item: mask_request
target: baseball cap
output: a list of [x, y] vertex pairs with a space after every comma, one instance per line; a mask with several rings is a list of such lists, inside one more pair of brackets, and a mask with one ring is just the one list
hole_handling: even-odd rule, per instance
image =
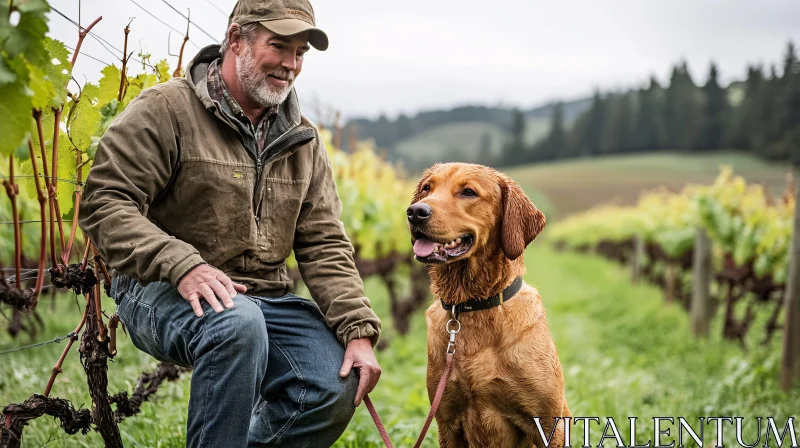
[[325, 51], [328, 47], [328, 37], [322, 30], [316, 27], [313, 8], [307, 0], [238, 0], [229, 18], [228, 27], [233, 22], [243, 25], [255, 22], [259, 23], [272, 32], [284, 36], [289, 36], [307, 31], [309, 32], [309, 42], [316, 50]]

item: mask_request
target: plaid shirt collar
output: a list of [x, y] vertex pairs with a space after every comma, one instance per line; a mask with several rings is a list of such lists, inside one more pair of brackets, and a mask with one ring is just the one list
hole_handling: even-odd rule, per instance
[[[258, 124], [254, 126], [244, 112], [239, 104], [231, 95], [221, 75], [219, 64], [222, 59], [216, 59], [209, 66], [207, 74], [207, 83], [209, 95], [213, 101], [217, 103], [222, 113], [234, 122], [246, 139], [245, 145], [257, 155], [261, 154], [266, 145], [266, 138], [271, 120], [278, 112], [278, 105], [267, 108]], [[251, 145], [256, 147], [250, 149]]]

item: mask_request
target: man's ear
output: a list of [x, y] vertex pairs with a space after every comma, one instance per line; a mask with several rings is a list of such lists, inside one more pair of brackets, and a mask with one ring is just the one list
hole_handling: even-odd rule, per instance
[[546, 217], [527, 197], [519, 186], [509, 178], [501, 179], [501, 186], [503, 209], [502, 227], [501, 232], [502, 249], [507, 258], [514, 260], [522, 254], [527, 246], [544, 228], [546, 224]]

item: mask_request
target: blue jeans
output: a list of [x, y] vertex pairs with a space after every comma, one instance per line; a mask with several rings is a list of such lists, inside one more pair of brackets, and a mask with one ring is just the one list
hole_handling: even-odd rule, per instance
[[344, 356], [344, 348], [326, 324], [321, 312], [314, 302], [291, 294], [276, 299], [238, 294], [234, 299], [235, 306], [217, 314], [205, 301], [201, 301], [205, 313], [202, 318], [196, 317], [189, 303], [181, 297], [176, 288], [167, 283], [159, 282], [142, 287], [135, 281], [121, 275], [112, 282], [111, 294], [117, 304], [117, 312], [127, 328], [132, 342], [137, 348], [162, 361], [193, 368], [186, 437], [188, 447], [256, 447], [263, 446], [330, 447], [343, 432], [356, 410], [353, 403], [358, 384], [355, 370], [345, 379], [338, 377]]

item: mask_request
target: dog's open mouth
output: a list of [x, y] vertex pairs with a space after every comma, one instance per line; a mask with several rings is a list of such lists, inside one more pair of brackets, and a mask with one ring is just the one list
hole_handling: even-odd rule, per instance
[[474, 239], [472, 235], [466, 234], [451, 241], [443, 243], [432, 240], [427, 236], [420, 232], [415, 232], [414, 236], [415, 240], [413, 246], [413, 250], [417, 260], [426, 263], [443, 263], [452, 258], [460, 256], [467, 252], [472, 246]]

